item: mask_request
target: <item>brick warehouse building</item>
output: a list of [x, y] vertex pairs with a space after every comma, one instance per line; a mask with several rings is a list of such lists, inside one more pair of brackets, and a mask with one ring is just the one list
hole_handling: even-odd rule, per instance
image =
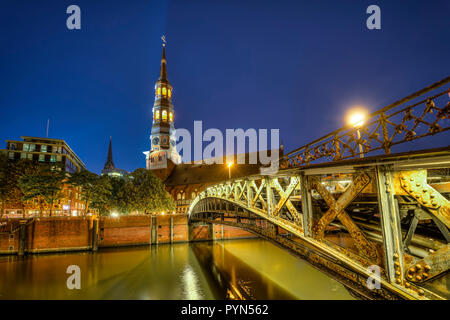
[[[20, 140], [6, 140], [7, 145], [5, 149], [0, 151], [6, 154], [10, 161], [16, 161], [21, 159], [25, 159], [36, 162], [59, 165], [65, 172], [72, 173], [86, 169], [85, 164], [63, 139], [56, 139], [22, 136]], [[85, 204], [81, 199], [81, 187], [72, 187], [64, 183], [63, 188], [64, 197], [59, 203], [54, 206], [53, 215], [77, 216], [80, 215], [84, 209]], [[0, 216], [13, 217], [21, 217], [24, 215], [33, 215], [38, 214], [39, 207], [36, 203], [29, 201], [22, 207], [22, 203], [6, 203], [4, 211]], [[48, 214], [50, 208], [45, 208], [43, 215]]]

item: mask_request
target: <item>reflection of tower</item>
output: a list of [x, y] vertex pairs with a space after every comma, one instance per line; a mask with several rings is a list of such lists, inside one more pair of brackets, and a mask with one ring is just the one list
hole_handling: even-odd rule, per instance
[[174, 123], [174, 110], [172, 102], [172, 87], [167, 78], [167, 64], [165, 54], [165, 44], [164, 42], [162, 53], [160, 76], [155, 85], [155, 101], [153, 107], [153, 122], [150, 139], [151, 141], [151, 150], [143, 153], [146, 155], [146, 163], [147, 169], [158, 169], [167, 167], [167, 161], [170, 160], [177, 165], [180, 161], [180, 156], [177, 151], [175, 146], [176, 142]]

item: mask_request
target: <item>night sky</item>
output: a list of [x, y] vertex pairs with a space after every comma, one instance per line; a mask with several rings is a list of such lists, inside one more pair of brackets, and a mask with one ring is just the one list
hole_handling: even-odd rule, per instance
[[[5, 147], [4, 139], [16, 139], [23, 135], [45, 137], [47, 119], [51, 118], [49, 137], [64, 139], [87, 165], [88, 169], [99, 173], [106, 159], [109, 136], [112, 136], [114, 160], [117, 167], [130, 171], [145, 166], [143, 151], [150, 148], [151, 110], [154, 100], [154, 84], [159, 75], [162, 33], [167, 37], [168, 77], [174, 87], [175, 127], [192, 129], [194, 120], [203, 120], [203, 129], [212, 128], [279, 128], [286, 150], [294, 149], [344, 125], [345, 113], [351, 106], [362, 105], [373, 111], [450, 75], [450, 0], [418, 1], [228, 1], [52, 0], [0, 0], [0, 132], [1, 148]], [[80, 5], [82, 30], [73, 31], [66, 28], [66, 8], [72, 4]], [[366, 7], [375, 3], [381, 7], [381, 30], [367, 30], [366, 25]], [[416, 143], [416, 148], [448, 145], [448, 132], [435, 137], [432, 144], [425, 142]]]

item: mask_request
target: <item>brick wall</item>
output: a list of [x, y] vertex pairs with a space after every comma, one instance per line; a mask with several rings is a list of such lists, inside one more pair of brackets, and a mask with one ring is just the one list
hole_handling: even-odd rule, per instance
[[[163, 244], [189, 241], [189, 229], [187, 216], [183, 214], [155, 216], [144, 216], [101, 217], [99, 221], [98, 247], [114, 247], [155, 243]], [[25, 246], [25, 252], [31, 253], [50, 252], [59, 252], [79, 250], [92, 250], [93, 224], [91, 218], [77, 217], [46, 217], [36, 219], [27, 226], [27, 240]], [[18, 227], [20, 219], [2, 219], [0, 223], [0, 254], [16, 254], [19, 246], [19, 234]], [[255, 237], [252, 233], [236, 228], [228, 226], [214, 225], [212, 233], [215, 240]], [[197, 241], [212, 240], [209, 226], [191, 226], [191, 241]], [[15, 233], [10, 233], [10, 229], [17, 229]]]
[[122, 217], [101, 217], [99, 223], [99, 227], [98, 246], [101, 247], [122, 246], [131, 245], [148, 244], [150, 243], [151, 221], [151, 216], [124, 216]]
[[[35, 253], [42, 252], [81, 250], [90, 249], [92, 232], [90, 230], [90, 219], [79, 217], [46, 217], [44, 218], [38, 218], [26, 226], [27, 240], [25, 244], [25, 252]], [[0, 241], [0, 253], [16, 253], [19, 246], [19, 240], [18, 221], [24, 219], [5, 219], [0, 221], [1, 226]], [[10, 234], [11, 229], [16, 231]]]
[[[61, 251], [80, 250], [89, 249], [91, 245], [92, 227], [90, 219], [81, 217], [57, 217], [51, 218], [48, 217], [44, 218], [39, 218], [27, 226], [27, 236], [26, 251], [31, 252], [42, 252]], [[17, 238], [19, 237], [17, 232], [16, 234]]]

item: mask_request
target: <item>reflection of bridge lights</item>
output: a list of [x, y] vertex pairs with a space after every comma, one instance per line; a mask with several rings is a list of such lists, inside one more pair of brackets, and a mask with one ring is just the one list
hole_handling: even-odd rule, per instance
[[203, 297], [201, 289], [199, 284], [199, 280], [197, 274], [195, 273], [190, 265], [186, 265], [186, 266], [181, 277], [183, 285], [183, 298], [186, 299], [191, 300], [195, 300], [202, 299]]

